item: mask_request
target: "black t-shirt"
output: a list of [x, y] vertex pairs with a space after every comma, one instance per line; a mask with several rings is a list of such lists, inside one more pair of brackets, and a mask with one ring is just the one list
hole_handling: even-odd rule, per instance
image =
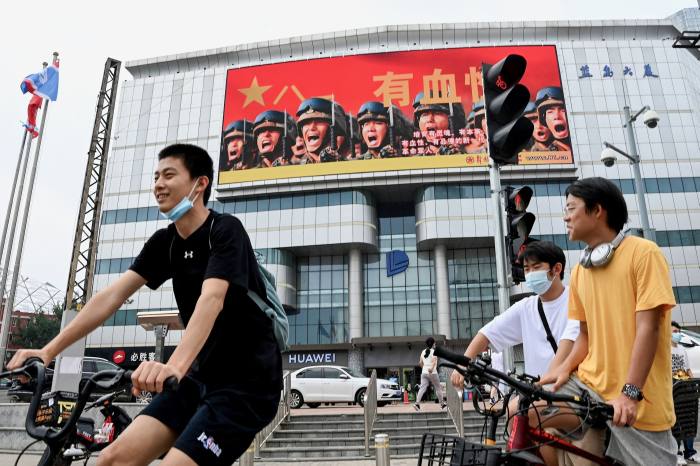
[[209, 386], [225, 386], [248, 392], [280, 390], [282, 386], [282, 370], [281, 357], [275, 340], [271, 321], [246, 294], [250, 289], [263, 298], [267, 298], [250, 240], [242, 224], [237, 218], [212, 211], [205, 222], [185, 240], [179, 235], [174, 224], [154, 232], [130, 268], [145, 279], [148, 287], [155, 290], [172, 277], [174, 293], [183, 324], [187, 326], [196, 306], [205, 279], [216, 278], [228, 281], [229, 286], [222, 309], [205, 344], [190, 369], [190, 375]]

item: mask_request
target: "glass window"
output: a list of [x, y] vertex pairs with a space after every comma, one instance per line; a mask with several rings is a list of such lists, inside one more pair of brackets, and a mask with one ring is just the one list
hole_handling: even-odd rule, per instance
[[83, 359], [82, 370], [84, 372], [93, 373], [97, 372], [97, 370], [96, 361], [88, 359]]
[[142, 207], [137, 209], [137, 214], [136, 221], [139, 222], [146, 221], [148, 217], [148, 207]]
[[137, 219], [137, 209], [131, 208], [133, 209], [126, 209], [126, 222], [135, 222]]
[[281, 210], [287, 210], [293, 208], [293, 197], [291, 196], [285, 196], [287, 197], [282, 197], [280, 200]]
[[292, 197], [292, 208], [296, 209], [300, 209], [304, 207], [304, 196], [302, 195], [296, 195]]
[[316, 197], [318, 197], [314, 194], [308, 194], [304, 196], [304, 207], [309, 208], [317, 207], [316, 206]]
[[345, 205], [352, 204], [352, 198], [353, 200], [352, 191], [344, 191], [340, 193], [341, 204]]
[[118, 223], [124, 223], [126, 220], [126, 213], [127, 215], [126, 209], [118, 209], [116, 212], [116, 217], [115, 222]]
[[331, 379], [339, 379], [341, 375], [348, 375], [335, 368], [328, 367], [324, 367], [326, 368], [323, 368], [324, 378]]
[[670, 178], [671, 192], [682, 192], [684, 191], [683, 186], [683, 182], [681, 178]]
[[671, 190], [671, 186], [670, 179], [668, 178], [660, 178], [658, 179], [659, 191], [661, 193], [668, 193], [672, 192]]
[[335, 206], [340, 205], [341, 199], [341, 193], [339, 192], [332, 192], [328, 194], [329, 196], [328, 205], [333, 206]]
[[696, 191], [696, 185], [695, 178], [689, 177], [683, 177], [685, 178], [681, 178], [683, 186], [683, 191], [688, 192], [692, 192]]

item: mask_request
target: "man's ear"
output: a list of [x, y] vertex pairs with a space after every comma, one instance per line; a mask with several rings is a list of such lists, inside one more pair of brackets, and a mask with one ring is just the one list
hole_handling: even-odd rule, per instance
[[564, 267], [563, 268], [563, 264], [559, 262], [557, 262], [551, 269], [551, 270], [554, 274], [555, 277], [560, 277]]

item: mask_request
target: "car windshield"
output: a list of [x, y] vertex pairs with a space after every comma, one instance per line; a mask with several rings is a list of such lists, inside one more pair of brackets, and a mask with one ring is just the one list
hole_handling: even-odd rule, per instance
[[356, 371], [347, 367], [343, 367], [340, 369], [342, 369], [353, 377], [358, 378], [362, 378], [367, 377], [358, 371]]

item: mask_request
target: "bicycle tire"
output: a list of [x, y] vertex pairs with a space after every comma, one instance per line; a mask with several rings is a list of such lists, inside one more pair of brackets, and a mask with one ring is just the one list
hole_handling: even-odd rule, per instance
[[51, 462], [43, 463], [50, 458], [51, 452], [49, 447], [47, 446], [41, 458], [37, 464], [45, 464], [48, 466], [67, 466], [71, 465], [73, 461], [65, 458], [59, 453], [55, 459]]

